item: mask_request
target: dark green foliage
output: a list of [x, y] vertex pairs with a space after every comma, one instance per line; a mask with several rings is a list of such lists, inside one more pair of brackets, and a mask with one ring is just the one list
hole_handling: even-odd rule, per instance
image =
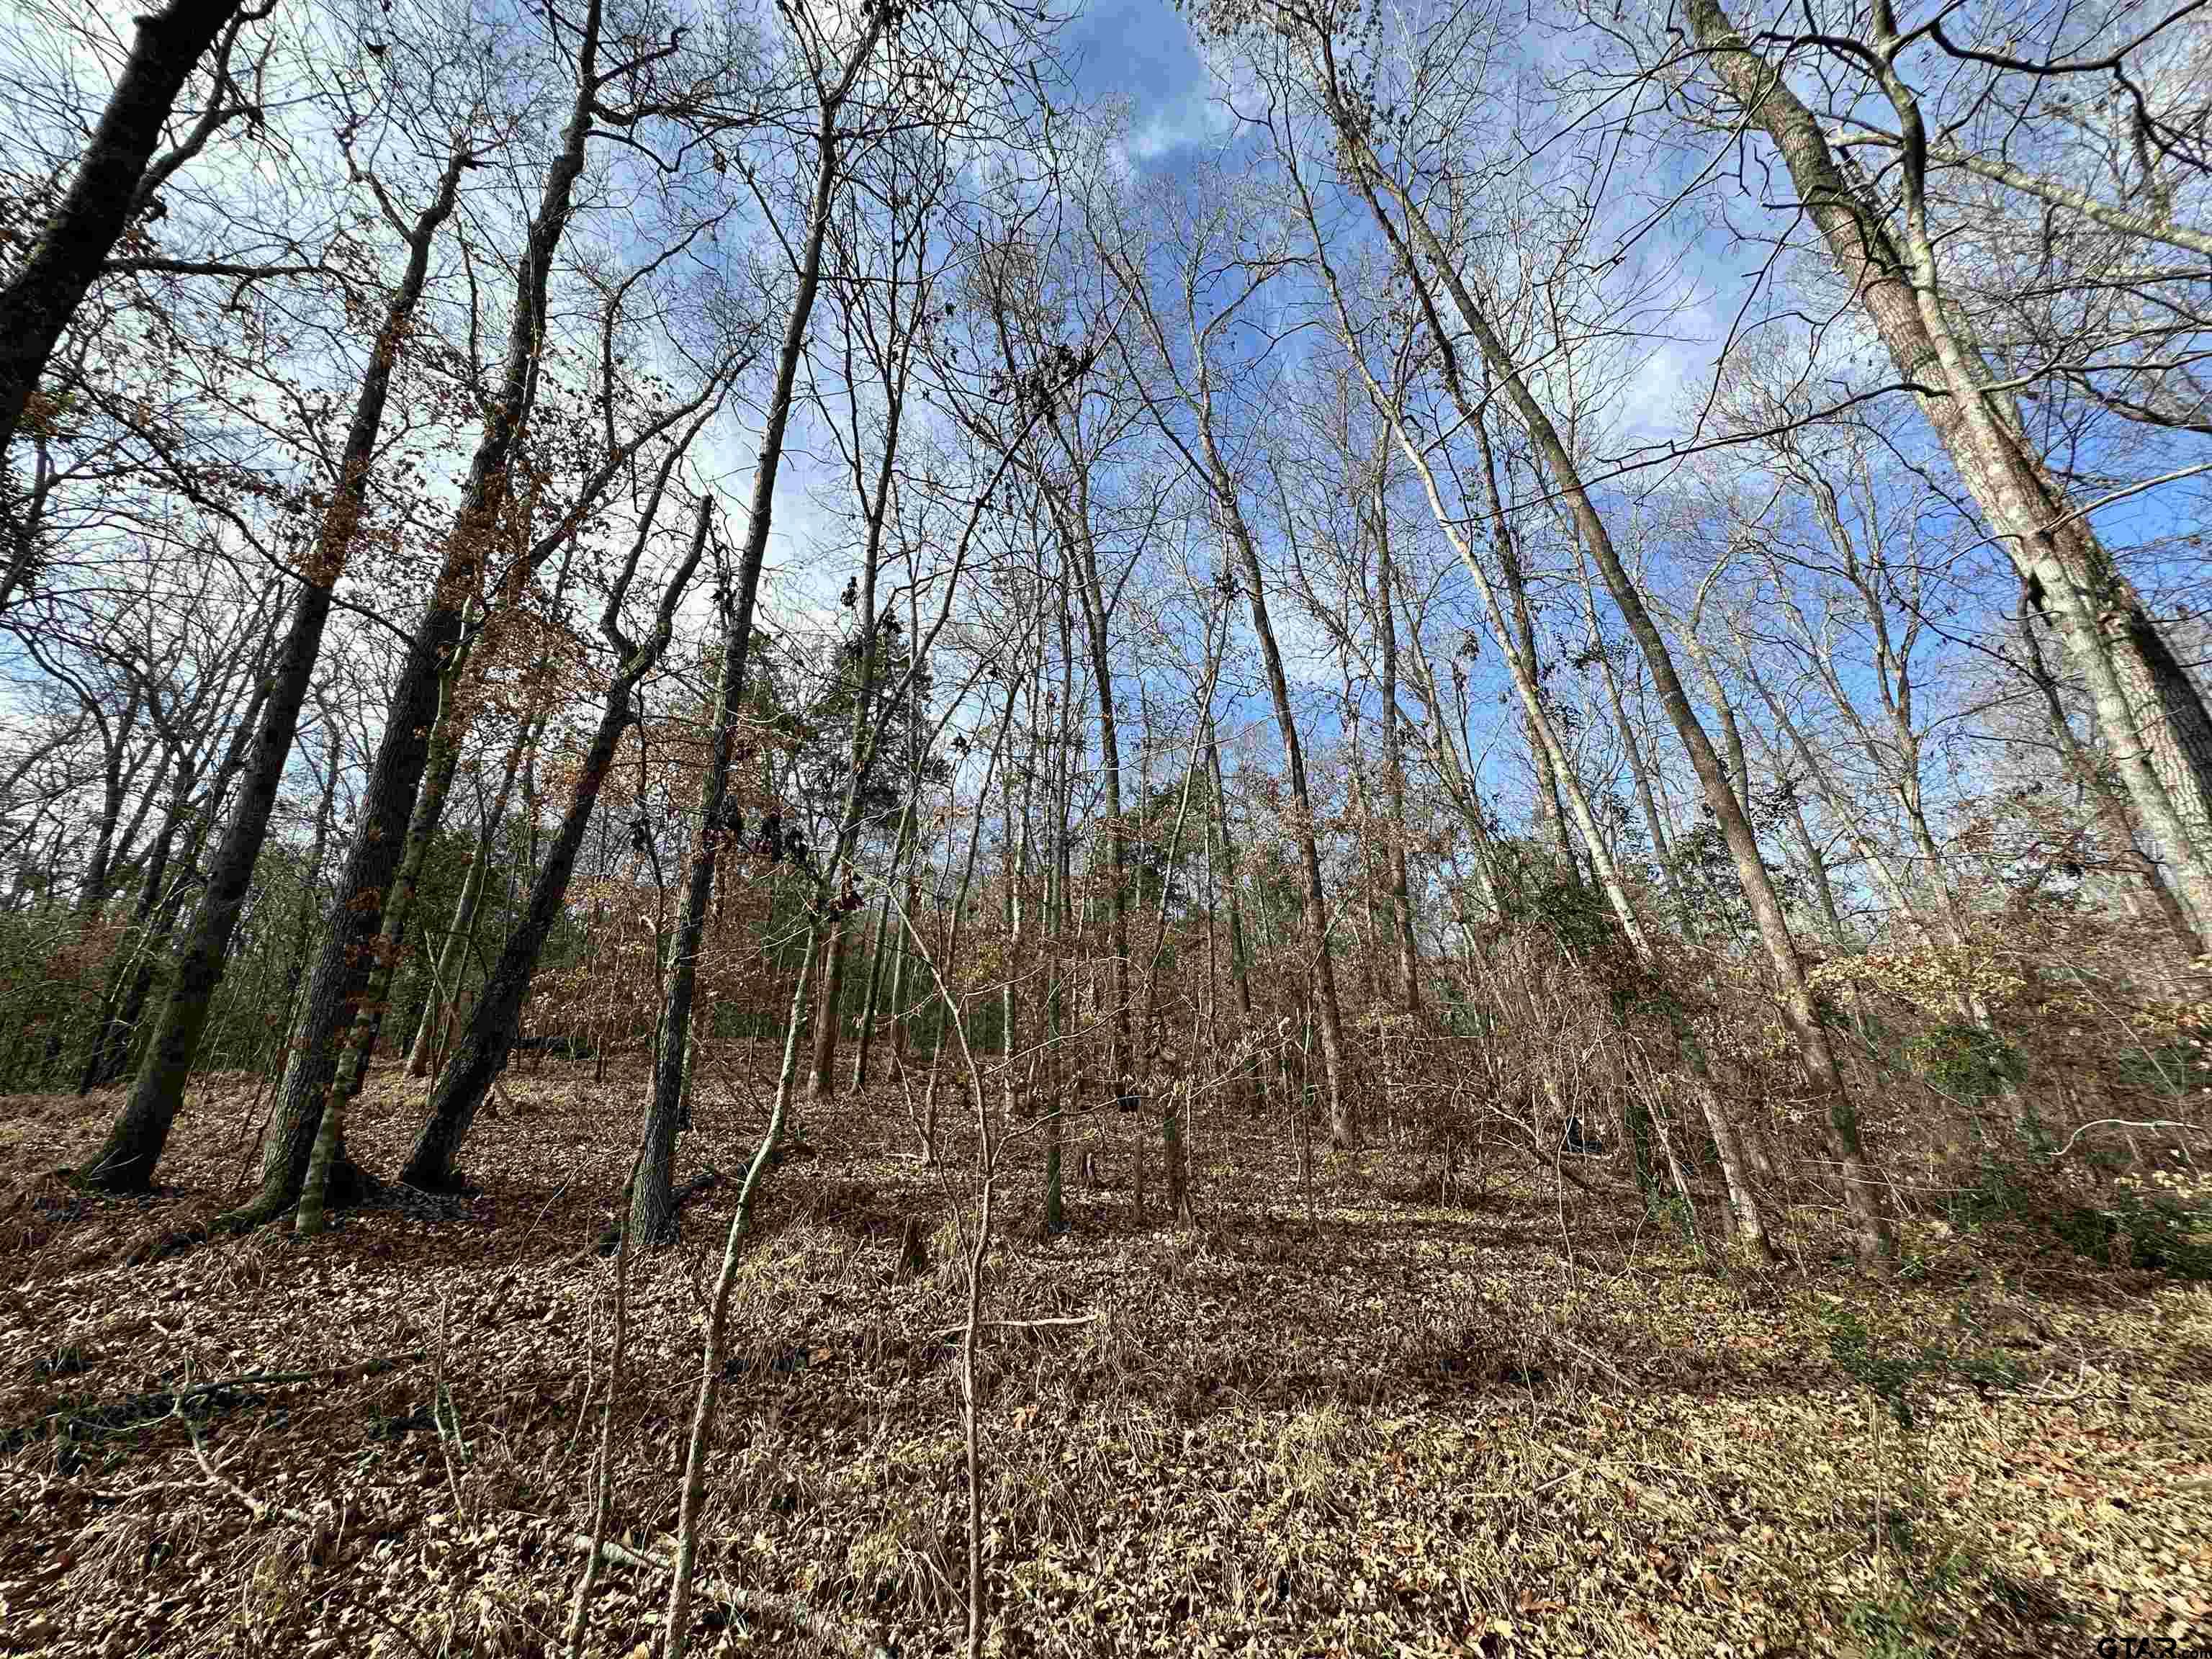
[[2017, 1387], [2024, 1378], [2015, 1366], [2001, 1354], [1980, 1355], [1956, 1352], [1938, 1344], [1890, 1351], [1879, 1346], [1856, 1312], [1839, 1305], [1825, 1312], [1831, 1358], [1839, 1370], [1869, 1389], [1887, 1407], [1900, 1429], [1910, 1431], [1915, 1421], [1911, 1396], [1915, 1382], [1923, 1376], [1948, 1376], [1986, 1389]]
[[1945, 1023], [1913, 1036], [1905, 1045], [1903, 1059], [1910, 1069], [1932, 1087], [1955, 1100], [1970, 1103], [1988, 1100], [2023, 1082], [2027, 1069], [2021, 1053], [1994, 1032], [1978, 1025]]
[[[1691, 830], [1676, 834], [1665, 864], [1677, 899], [1677, 923], [1683, 936], [1695, 943], [1753, 935], [1757, 930], [1726, 842], [1708, 808], [1701, 808], [1699, 819]], [[1787, 867], [1768, 859], [1767, 872], [1785, 907], [1792, 909], [1803, 902], [1802, 881]], [[1765, 832], [1778, 821], [1768, 801], [1754, 802], [1753, 825]]]
[[2087, 1204], [2063, 1189], [2042, 1170], [1985, 1158], [1973, 1182], [1954, 1195], [1946, 1209], [1950, 1221], [1965, 1229], [2010, 1222], [2044, 1229], [2080, 1255], [2109, 1262], [2123, 1247], [2127, 1265], [2191, 1280], [2212, 1279], [2212, 1211], [2126, 1186], [2117, 1187], [2105, 1206]]
[[1624, 945], [1607, 900], [1595, 886], [1583, 880], [1578, 868], [1564, 868], [1540, 850], [1518, 840], [1499, 842], [1495, 878], [1503, 927], [1540, 927], [1550, 933], [1567, 952], [1579, 962], [1594, 963], [1618, 951]]

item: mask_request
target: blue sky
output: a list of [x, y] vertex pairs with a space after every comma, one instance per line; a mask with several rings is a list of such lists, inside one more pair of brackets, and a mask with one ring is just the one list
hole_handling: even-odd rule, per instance
[[1118, 97], [1129, 106], [1133, 160], [1147, 167], [1171, 166], [1176, 151], [1199, 143], [1220, 130], [1220, 113], [1212, 106], [1210, 78], [1195, 47], [1185, 17], [1164, 0], [1098, 0], [1077, 16], [1068, 37], [1076, 64], [1076, 88], [1085, 103]]

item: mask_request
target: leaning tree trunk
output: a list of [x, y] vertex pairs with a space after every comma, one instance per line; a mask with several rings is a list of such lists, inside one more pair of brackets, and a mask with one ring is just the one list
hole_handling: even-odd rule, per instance
[[139, 894], [123, 937], [125, 948], [118, 948], [87, 1046], [76, 1092], [82, 1097], [112, 1077], [128, 1045], [130, 1018], [122, 1011], [126, 992], [142, 983], [140, 975], [163, 944], [154, 926], [156, 914], [167, 911], [176, 895], [168, 890], [168, 866], [188, 811], [187, 799], [196, 777], [193, 757], [186, 756], [173, 789], [173, 800], [155, 837], [141, 878]]
[[2095, 815], [2118, 858], [2135, 872], [2165, 922], [2178, 939], [2192, 938], [2190, 921], [2154, 861], [2143, 854], [2128, 816], [2125, 796], [2113, 788], [2075, 732], [2062, 701], [2056, 679], [2048, 668], [2034, 635], [2030, 604], [2024, 597], [2015, 619], [2025, 652], [2024, 669], [2042, 700], [2048, 725], [2065, 766]]
[[[1261, 644], [1269, 690], [1283, 746], [1291, 792], [1295, 835], [1300, 852], [1303, 900], [1328, 1092], [1331, 1144], [1345, 1149], [1356, 1145], [1358, 1130], [1346, 1078], [1340, 1013], [1328, 934], [1327, 901], [1321, 872], [1316, 829], [1302, 744], [1291, 701], [1285, 666], [1266, 604], [1263, 577], [1256, 550], [1239, 514], [1231, 515], [1231, 534], [1241, 559], [1254, 626]], [[1210, 428], [1207, 434], [1209, 453], [1215, 465], [1218, 494], [1227, 478], [1226, 471], [1212, 453]]]
[[[611, 768], [622, 735], [631, 721], [635, 689], [661, 656], [672, 633], [675, 607], [704, 552], [711, 520], [711, 497], [702, 498], [690, 549], [665, 588], [651, 635], [628, 651], [611, 681], [599, 721], [571, 791], [570, 799], [532, 888], [522, 921], [511, 933], [477, 998], [456, 1052], [436, 1087], [430, 1115], [400, 1175], [404, 1184], [421, 1189], [446, 1189], [454, 1183], [454, 1164], [477, 1109], [508, 1061], [538, 957], [564, 909], [566, 896], [605, 779]], [[617, 650], [625, 645], [614, 624], [627, 574], [607, 610]]]
[[[1719, 827], [1778, 981], [1782, 1012], [1813, 1087], [1827, 1106], [1827, 1130], [1856, 1225], [1855, 1249], [1863, 1264], [1872, 1265], [1891, 1251], [1891, 1233], [1882, 1200], [1862, 1151], [1855, 1103], [1820, 1018], [1777, 891], [1735, 790], [1686, 691], [1663, 636], [1620, 558], [1583, 481], [1578, 465], [1522, 374], [1516, 359], [1422, 211], [1380, 163], [1340, 104], [1332, 104], [1338, 131], [1345, 137], [1354, 182], [1417, 291], [1431, 328], [1443, 328], [1420, 267], [1423, 259], [1445, 287], [1458, 316], [1565, 503], [1582, 544], [1595, 557], [1613, 603], [1636, 640]], [[1449, 389], [1468, 418], [1475, 418], [1463, 385], [1447, 362]], [[1385, 210], [1379, 192], [1392, 194], [1404, 214], [1403, 232]]]
[[1413, 928], [1407, 856], [1406, 773], [1398, 704], [1398, 650], [1395, 610], [1390, 599], [1395, 585], [1386, 491], [1377, 488], [1376, 506], [1379, 605], [1376, 612], [1381, 647], [1382, 723], [1386, 787], [1390, 813], [1387, 854], [1401, 1004], [1407, 1012], [1418, 1012], [1421, 1006], [1419, 951]]
[[[1891, 1252], [1891, 1232], [1881, 1194], [1862, 1150], [1855, 1103], [1817, 1009], [1772, 879], [1730, 777], [1695, 712], [1669, 650], [1583, 482], [1577, 463], [1522, 375], [1516, 358], [1463, 279], [1425, 215], [1401, 193], [1398, 198], [1421, 253], [1443, 280], [1457, 311], [1566, 502], [1583, 543], [1595, 560], [1616, 609], [1638, 641], [1660, 696], [1718, 823], [1778, 982], [1782, 1011], [1812, 1085], [1826, 1106], [1829, 1137], [1856, 1228], [1855, 1248], [1863, 1264], [1871, 1265]], [[1390, 187], [1363, 146], [1360, 162], [1366, 184]]]
[[382, 907], [380, 932], [373, 945], [369, 973], [355, 1008], [336, 1073], [326, 1092], [300, 1192], [295, 1223], [296, 1232], [309, 1237], [322, 1231], [330, 1182], [343, 1156], [344, 1114], [364, 1085], [403, 953], [422, 871], [436, 834], [458, 764], [464, 733], [456, 701], [460, 689], [460, 663], [457, 661], [447, 675], [431, 738], [431, 754], [423, 786], [418, 793], [398, 868]]
[[[173, 0], [167, 8], [136, 15], [133, 46], [64, 196], [43, 226], [27, 260], [0, 291], [0, 464], [11, 447], [58, 340], [140, 204], [141, 188], [169, 114], [190, 73], [239, 15], [242, 0]], [[35, 538], [26, 537], [13, 552], [0, 581], [0, 610], [29, 574]]]
[[167, 884], [149, 927], [146, 926], [145, 896], [142, 892], [139, 940], [129, 982], [88, 1061], [80, 1093], [115, 1082], [125, 1070], [145, 1006], [165, 960], [186, 894], [198, 880], [210, 821], [218, 813], [246, 758], [259, 716], [270, 690], [268, 680], [255, 672], [251, 695], [238, 716], [224, 754], [208, 781], [206, 798], [191, 817], [178, 868], [170, 872], [169, 843], [176, 830], [167, 823], [143, 879], [147, 893]]
[[[1492, 523], [1495, 550], [1510, 605], [1510, 634], [1500, 633], [1533, 668], [1540, 660], [1533, 615], [1516, 541], [1510, 527], [1486, 422], [1478, 419], [1474, 425]], [[1535, 800], [1539, 840], [1549, 847], [1558, 875], [1571, 879], [1577, 868], [1562, 804], [1559, 774], [1549, 744], [1530, 732], [1529, 747], [1536, 776]]]
[[259, 1190], [233, 1218], [234, 1225], [258, 1224], [284, 1212], [300, 1192], [345, 1031], [351, 1024], [374, 958], [371, 948], [381, 928], [383, 902], [398, 865], [426, 766], [441, 685], [487, 561], [506, 528], [512, 501], [507, 474], [534, 391], [552, 259], [567, 228], [601, 88], [597, 69], [600, 8], [592, 0], [575, 52], [579, 89], [558, 151], [549, 165], [522, 259], [499, 391], [489, 407], [428, 600], [408, 640], [337, 887], [331, 917], [306, 988], [301, 1022], [266, 1146]]
[[207, 875], [205, 889], [170, 975], [170, 985], [128, 1101], [92, 1167], [92, 1178], [111, 1191], [143, 1190], [149, 1184], [183, 1096], [227, 963], [230, 942], [248, 892], [295, 738], [332, 603], [332, 588], [347, 560], [360, 520], [394, 368], [426, 282], [431, 244], [453, 205], [468, 154], [457, 144], [434, 200], [410, 228], [405, 270], [386, 307], [357, 397], [336, 481], [283, 642], [278, 651], [239, 795]]
[[[892, 893], [906, 860], [916, 806], [911, 784], [895, 838], [891, 860], [878, 900], [869, 954], [869, 964], [863, 1008], [856, 1036], [851, 1087], [855, 1093], [864, 1090], [868, 1083], [871, 1050], [884, 989], [884, 969]], [[897, 993], [894, 986], [890, 994], [895, 1006]]]
[[[2119, 777], [2172, 879], [2200, 949], [2212, 948], [2212, 712], [2134, 590], [2017, 428], [1992, 403], [1988, 368], [1942, 310], [1930, 237], [1917, 199], [1908, 199], [1906, 237], [1900, 244], [1883, 209], [1838, 166], [1816, 118], [1781, 76], [1738, 32], [1717, 0], [1687, 0], [1687, 19], [1732, 99], [1765, 130], [1780, 154], [1802, 203], [1905, 381], [1919, 387], [1918, 404], [1982, 513], [2062, 636], [2084, 682]], [[1886, 85], [1911, 145], [1923, 132], [1916, 101], [1891, 70]]]
[[524, 754], [543, 734], [546, 718], [544, 713], [525, 720], [515, 733], [502, 769], [501, 783], [479, 831], [446, 938], [434, 959], [430, 990], [407, 1061], [408, 1074], [418, 1078], [432, 1077], [449, 1046], [459, 1015], [459, 982], [469, 954], [499, 825], [502, 823]]

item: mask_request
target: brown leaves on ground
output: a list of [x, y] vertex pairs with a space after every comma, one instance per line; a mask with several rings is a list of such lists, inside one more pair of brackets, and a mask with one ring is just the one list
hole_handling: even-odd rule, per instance
[[[1532, 1189], [1508, 1163], [1465, 1182], [1466, 1208], [1382, 1199], [1436, 1189], [1419, 1158], [1379, 1151], [1324, 1164], [1309, 1200], [1275, 1125], [1201, 1110], [1188, 1125], [1200, 1229], [1133, 1225], [1125, 1190], [1070, 1189], [1071, 1234], [1042, 1239], [1037, 1147], [1019, 1139], [1001, 1192], [982, 1362], [992, 1651], [1024, 1654], [2047, 1654], [2090, 1651], [2100, 1635], [2212, 1635], [2212, 1302], [2205, 1291], [2050, 1257], [1991, 1261], [1927, 1224], [1909, 1228], [1924, 1276], [1872, 1289], [1807, 1258], [1770, 1277], [1724, 1276], [1637, 1217], [1632, 1199]], [[480, 1127], [469, 1197], [372, 1205], [322, 1238], [193, 1237], [242, 1180], [252, 1142], [250, 1081], [195, 1093], [159, 1197], [113, 1201], [33, 1179], [0, 1211], [0, 1646], [64, 1655], [538, 1655], [559, 1652], [605, 1388], [612, 1265], [593, 1250], [628, 1169], [638, 1079], [592, 1085], [588, 1062], [508, 1079], [518, 1111]], [[908, 1217], [932, 1235], [974, 1194], [963, 1147], [921, 1167], [896, 1097], [808, 1107], [809, 1158], [777, 1169], [741, 1279], [707, 1516], [699, 1651], [817, 1652], [834, 1632], [908, 1656], [956, 1647], [965, 1583], [955, 1336], [963, 1297], [960, 1252], [916, 1278], [898, 1270]], [[700, 1301], [734, 1195], [726, 1183], [693, 1203], [678, 1249], [638, 1263], [617, 1430], [615, 1538], [639, 1557], [665, 1557], [697, 1365]], [[591, 1611], [592, 1653], [650, 1656], [665, 1594], [653, 1571], [616, 1561]], [[7, 1102], [0, 1139], [58, 1164], [95, 1141], [113, 1100]], [[369, 1169], [393, 1167], [419, 1112], [421, 1085], [383, 1073], [362, 1105], [354, 1150]], [[759, 1126], [748, 1109], [701, 1101], [687, 1167], [740, 1168]], [[1831, 1340], [1850, 1320], [1873, 1367], [1905, 1355], [1910, 1430]], [[1071, 1120], [1106, 1174], [1127, 1176], [1136, 1119]]]

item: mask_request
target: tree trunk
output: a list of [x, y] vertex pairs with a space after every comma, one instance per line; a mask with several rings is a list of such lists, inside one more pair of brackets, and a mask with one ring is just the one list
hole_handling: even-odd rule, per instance
[[1376, 610], [1382, 660], [1382, 740], [1385, 754], [1385, 779], [1390, 813], [1388, 854], [1393, 924], [1398, 962], [1399, 994], [1403, 1009], [1418, 1013], [1421, 1006], [1419, 951], [1413, 924], [1407, 854], [1406, 776], [1398, 703], [1398, 655], [1395, 606], [1391, 599], [1395, 586], [1386, 492], [1378, 488], [1376, 505], [1380, 603]]
[[[1542, 672], [1525, 578], [1516, 540], [1510, 532], [1486, 422], [1474, 422], [1493, 527], [1493, 539], [1510, 606], [1509, 646], [1529, 665], [1535, 701], [1540, 711], [1543, 702]], [[1535, 804], [1539, 840], [1549, 847], [1559, 875], [1571, 878], [1578, 866], [1570, 842], [1553, 744], [1540, 738], [1531, 728], [1528, 741], [1536, 777]], [[1531, 720], [1540, 716], [1523, 713]]]
[[834, 1097], [837, 1089], [836, 1064], [849, 929], [842, 917], [833, 923], [823, 948], [823, 958], [819, 975], [818, 1005], [814, 1024], [811, 1060], [807, 1093], [811, 1101]]
[[1112, 1001], [1109, 1063], [1110, 1088], [1117, 1109], [1133, 1098], [1129, 1007], [1128, 855], [1127, 827], [1123, 816], [1122, 777], [1104, 590], [1101, 585], [1095, 550], [1089, 532], [1087, 492], [1079, 507], [1077, 588], [1083, 605], [1098, 717], [1111, 874], [1110, 894], [1109, 980]]
[[[913, 792], [915, 781], [910, 775], [908, 793], [894, 842], [892, 857], [878, 900], [869, 953], [869, 963], [863, 1009], [856, 1036], [851, 1087], [855, 1093], [864, 1090], [868, 1081], [871, 1050], [884, 988], [884, 957], [889, 936], [889, 913], [892, 891], [900, 878], [911, 838], [916, 804]], [[890, 987], [890, 1006], [896, 1006], [897, 993], [896, 986]]]
[[[2014, 425], [1993, 404], [1987, 367], [1944, 314], [1931, 244], [1917, 202], [1909, 202], [1906, 240], [1900, 245], [1883, 210], [1838, 167], [1816, 119], [1777, 70], [1746, 43], [1717, 0], [1686, 0], [1687, 20], [1733, 100], [1770, 136], [1790, 173], [1800, 199], [1905, 380], [1921, 388], [1917, 402], [1985, 519], [2061, 634], [2086, 684], [2115, 765], [2203, 949], [2212, 943], [2212, 714], [2132, 588]], [[1917, 106], [1892, 74], [1888, 92], [1910, 133], [1921, 131]]]
[[502, 820], [525, 750], [536, 743], [544, 729], [545, 714], [525, 720], [517, 731], [503, 766], [501, 784], [480, 829], [447, 933], [437, 954], [429, 994], [407, 1061], [408, 1074], [419, 1079], [432, 1076], [450, 1043], [459, 1010], [459, 981], [465, 969], [498, 828]]
[[1254, 1008], [1248, 975], [1249, 951], [1242, 918], [1237, 854], [1230, 821], [1217, 732], [1210, 709], [1207, 714], [1207, 754], [1223, 860], [1223, 895], [1227, 912], [1230, 975], [1244, 1028], [1249, 1031], [1254, 1022]]
[[2142, 852], [2128, 814], [2125, 796], [2113, 788], [2073, 730], [2059, 694], [2057, 680], [2048, 669], [2033, 632], [2032, 605], [2023, 596], [2016, 619], [2025, 653], [2025, 670], [2042, 699], [2048, 725], [2067, 770], [2094, 813], [2121, 861], [2132, 867], [2166, 924], [2179, 940], [2197, 940], [2188, 917], [2154, 861]]
[[[633, 715], [635, 688], [661, 657], [672, 634], [675, 609], [705, 550], [711, 520], [712, 496], [701, 499], [690, 547], [664, 590], [651, 634], [634, 646], [622, 637], [617, 623], [622, 599], [653, 523], [649, 509], [629, 564], [608, 603], [605, 628], [620, 657], [563, 814], [532, 884], [522, 920], [508, 937], [477, 998], [454, 1056], [434, 1091], [430, 1115], [401, 1171], [401, 1182], [421, 1190], [444, 1190], [455, 1182], [455, 1162], [477, 1111], [509, 1060], [538, 958], [565, 907], [566, 893], [586, 836], [598, 798]], [[672, 453], [661, 475], [663, 487], [676, 459]]]
[[[133, 216], [142, 210], [139, 191], [170, 113], [190, 72], [239, 15], [241, 0], [173, 0], [168, 7], [135, 16], [133, 45], [63, 199], [46, 220], [24, 264], [0, 291], [0, 460], [3, 460], [26, 417], [40, 422], [29, 406], [56, 343]], [[34, 538], [24, 538], [0, 580], [0, 610], [29, 575]]]
[[143, 986], [141, 973], [150, 970], [154, 955], [162, 945], [149, 927], [157, 911], [167, 909], [164, 887], [177, 837], [183, 828], [195, 775], [192, 757], [186, 756], [173, 789], [172, 803], [152, 843], [131, 919], [114, 957], [86, 1049], [76, 1091], [80, 1097], [111, 1078], [128, 1042], [130, 1020], [120, 1012], [127, 988]]
[[[1583, 545], [1596, 561], [1615, 606], [1642, 651], [1658, 693], [1718, 823], [1778, 980], [1782, 1011], [1814, 1091], [1826, 1103], [1829, 1137], [1855, 1224], [1855, 1250], [1863, 1265], [1872, 1267], [1890, 1253], [1892, 1236], [1881, 1198], [1862, 1152], [1856, 1106], [1819, 1015], [1773, 883], [1731, 781], [1690, 702], [1662, 635], [1620, 558], [1581, 477], [1580, 468], [1526, 380], [1510, 348], [1467, 285], [1425, 215], [1404, 194], [1397, 194], [1408, 231], [1451, 296], [1455, 307], [1566, 503]], [[1410, 273], [1414, 265], [1414, 250], [1404, 247], [1374, 191], [1395, 187], [1362, 142], [1353, 157], [1364, 193]]]
[[[1328, 935], [1328, 924], [1310, 796], [1302, 746], [1292, 709], [1282, 656], [1271, 624], [1257, 552], [1239, 516], [1232, 519], [1231, 537], [1240, 556], [1254, 626], [1261, 643], [1264, 665], [1288, 770], [1301, 863], [1307, 947], [1312, 953], [1312, 970], [1328, 1092], [1331, 1145], [1346, 1149], [1357, 1144], [1358, 1130], [1344, 1073], [1343, 1042], [1334, 973]], [[1217, 465], [1217, 493], [1224, 473]]]
[[269, 680], [257, 674], [252, 694], [239, 715], [230, 741], [207, 785], [207, 793], [199, 809], [193, 812], [181, 860], [172, 872], [167, 842], [173, 831], [167, 824], [144, 878], [146, 892], [167, 884], [157, 912], [140, 941], [134, 970], [101, 1043], [96, 1047], [87, 1069], [86, 1088], [112, 1084], [125, 1072], [144, 1008], [166, 960], [187, 892], [198, 879], [210, 821], [221, 809], [250, 750], [257, 724], [270, 692]]
[[548, 166], [521, 264], [499, 389], [481, 429], [462, 501], [447, 535], [441, 568], [406, 646], [322, 946], [307, 983], [302, 1023], [265, 1152], [260, 1190], [234, 1218], [240, 1225], [272, 1219], [296, 1200], [336, 1066], [340, 1034], [351, 1023], [371, 963], [370, 945], [380, 930], [384, 898], [397, 870], [428, 757], [439, 692], [489, 554], [504, 533], [510, 501], [507, 471], [533, 393], [551, 264], [568, 223], [601, 88], [597, 67], [601, 7], [591, 0], [574, 52], [579, 87], [558, 152]]
[[382, 907], [379, 934], [369, 948], [370, 963], [332, 1079], [325, 1091], [299, 1188], [295, 1231], [304, 1237], [319, 1233], [323, 1228], [329, 1182], [343, 1152], [344, 1114], [364, 1085], [399, 966], [422, 867], [435, 836], [458, 764], [464, 735], [457, 702], [462, 665], [458, 659], [444, 676], [422, 787], [416, 797], [398, 871]]
[[[394, 368], [426, 282], [431, 244], [454, 203], [467, 152], [457, 144], [432, 204], [416, 218], [407, 239], [409, 255], [401, 282], [388, 302], [352, 414], [334, 489], [276, 660], [237, 802], [232, 809], [130, 1097], [91, 1169], [98, 1183], [111, 1191], [144, 1190], [150, 1183], [193, 1066], [290, 756], [332, 603], [332, 586], [344, 566], [358, 526]], [[325, 820], [319, 816], [316, 845], [320, 848]]]
[[724, 610], [725, 643], [714, 697], [714, 726], [695, 823], [682, 910], [672, 937], [665, 971], [660, 1043], [632, 1203], [631, 1226], [647, 1246], [667, 1243], [672, 1214], [674, 1147], [680, 1115], [697, 966], [725, 819], [725, 800], [760, 579], [770, 531], [774, 495], [809, 324], [818, 288], [838, 171], [838, 115], [860, 67], [871, 58], [888, 15], [876, 14], [869, 23], [842, 80], [823, 97], [814, 140], [816, 175], [797, 287], [787, 318], [767, 418], [758, 447], [746, 538], [740, 557], [735, 604]]
[[1692, 1068], [1693, 1091], [1714, 1139], [1736, 1226], [1738, 1243], [1746, 1254], [1760, 1265], [1771, 1265], [1776, 1261], [1734, 1121], [1701, 1063]]

